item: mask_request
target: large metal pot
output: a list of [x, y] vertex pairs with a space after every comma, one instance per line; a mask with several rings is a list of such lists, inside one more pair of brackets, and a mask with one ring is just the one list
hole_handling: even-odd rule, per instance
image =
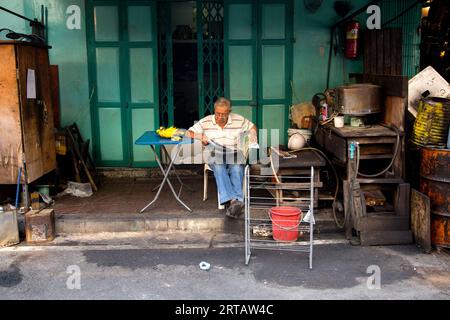
[[336, 88], [336, 96], [337, 100], [335, 106], [343, 115], [363, 116], [381, 112], [381, 86], [370, 84], [355, 84], [351, 85], [343, 86]]

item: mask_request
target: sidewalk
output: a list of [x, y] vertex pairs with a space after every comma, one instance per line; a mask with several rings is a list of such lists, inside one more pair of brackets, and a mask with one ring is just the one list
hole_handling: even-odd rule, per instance
[[[100, 233], [105, 232], [176, 232], [180, 231], [193, 232], [209, 232], [239, 234], [244, 234], [244, 215], [238, 221], [225, 217], [224, 211], [217, 208], [217, 193], [214, 178], [210, 176], [208, 187], [208, 199], [203, 202], [203, 178], [195, 177], [182, 177], [182, 181], [192, 189], [191, 191], [183, 187], [180, 198], [192, 209], [191, 213], [184, 209], [176, 200], [168, 187], [164, 187], [158, 200], [141, 215], [140, 210], [152, 200], [156, 193], [151, 191], [159, 183], [161, 179], [143, 178], [110, 178], [103, 181], [98, 192], [87, 198], [79, 198], [71, 196], [65, 196], [55, 199], [56, 234]], [[329, 209], [316, 212], [316, 233], [339, 233]], [[177, 179], [171, 178], [176, 192], [180, 186]]]

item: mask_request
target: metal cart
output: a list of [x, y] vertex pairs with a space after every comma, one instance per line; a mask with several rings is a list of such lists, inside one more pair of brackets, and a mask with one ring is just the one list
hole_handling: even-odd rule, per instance
[[[295, 176], [283, 176], [281, 181], [276, 175], [261, 175], [252, 171], [250, 166], [246, 166], [245, 172], [245, 263], [248, 265], [250, 258], [253, 249], [262, 249], [304, 252], [309, 253], [309, 268], [312, 269], [313, 247], [314, 209], [314, 167], [311, 166], [310, 174], [306, 174]], [[301, 218], [294, 221], [290, 221], [291, 226], [283, 226], [279, 224], [279, 221], [275, 221], [270, 209], [281, 206], [287, 206], [300, 209], [302, 213]], [[285, 241], [278, 239], [274, 241], [274, 232], [280, 233], [281, 232], [298, 233], [298, 238]]]

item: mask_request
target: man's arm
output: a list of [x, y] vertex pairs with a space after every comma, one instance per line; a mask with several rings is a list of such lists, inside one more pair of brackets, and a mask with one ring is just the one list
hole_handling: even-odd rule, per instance
[[258, 136], [257, 132], [258, 132], [257, 126], [253, 124], [252, 128], [249, 131], [249, 143], [251, 144], [258, 143]]
[[196, 133], [190, 130], [189, 129], [186, 133], [186, 136], [190, 137], [189, 138], [201, 140], [204, 145], [207, 145], [209, 143], [208, 140], [208, 139], [205, 134], [201, 133]]

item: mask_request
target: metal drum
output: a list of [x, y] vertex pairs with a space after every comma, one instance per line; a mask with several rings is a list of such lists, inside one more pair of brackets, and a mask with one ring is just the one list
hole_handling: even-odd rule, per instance
[[353, 85], [343, 86], [336, 88], [337, 101], [335, 105], [342, 114], [357, 116], [363, 116], [381, 112], [381, 86], [370, 84], [355, 84]]
[[422, 148], [421, 153], [420, 184], [420, 191], [430, 198], [431, 212], [431, 240], [432, 244], [445, 247], [450, 247], [450, 149], [444, 149]]
[[447, 140], [450, 120], [450, 99], [435, 97], [430, 97], [421, 100], [419, 106], [417, 117], [415, 121], [411, 141], [418, 146], [441, 147], [445, 148]]

